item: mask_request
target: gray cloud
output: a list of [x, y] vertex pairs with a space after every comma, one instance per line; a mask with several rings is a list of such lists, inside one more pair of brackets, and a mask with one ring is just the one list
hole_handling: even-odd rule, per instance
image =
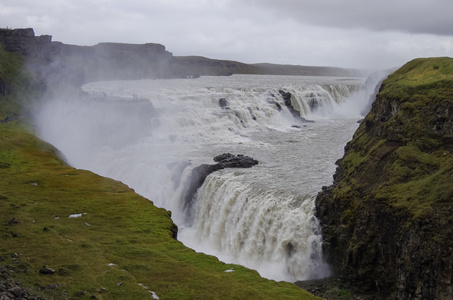
[[277, 1], [271, 0], [234, 0], [236, 5], [249, 5], [261, 9], [273, 11], [282, 18], [292, 18], [304, 24], [340, 28], [362, 28], [379, 31], [399, 31], [411, 33], [416, 33], [440, 35], [453, 35], [453, 1], [447, 0], [388, 0], [374, 1], [352, 0], [281, 0]]
[[127, 0], [44, 0], [40, 1], [18, 0], [2, 0], [0, 4], [0, 27], [34, 27], [36, 34], [51, 34], [55, 40], [70, 44], [91, 45], [101, 42], [160, 43], [176, 55], [199, 55], [213, 58], [235, 60], [248, 63], [268, 62], [275, 63], [366, 68], [385, 68], [398, 66], [413, 58], [431, 56], [453, 56], [453, 19], [448, 15], [453, 9], [453, 0], [385, 0], [377, 1], [343, 0], [278, 0]]

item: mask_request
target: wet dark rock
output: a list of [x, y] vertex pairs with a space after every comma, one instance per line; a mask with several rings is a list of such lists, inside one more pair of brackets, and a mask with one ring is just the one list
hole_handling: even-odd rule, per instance
[[300, 116], [300, 112], [299, 112], [293, 107], [291, 99], [292, 98], [292, 94], [290, 92], [286, 92], [282, 90], [279, 90], [279, 92], [282, 97], [284, 101], [285, 105], [288, 109], [294, 118], [295, 119], [299, 122], [312, 122], [314, 121], [309, 121], [304, 118]]
[[227, 102], [226, 98], [220, 98], [219, 101], [219, 106], [222, 108], [226, 108], [228, 106], [228, 102]]
[[208, 175], [216, 171], [227, 168], [250, 168], [260, 162], [250, 157], [243, 155], [236, 155], [228, 153], [225, 153], [214, 157], [214, 161], [218, 164], [203, 164], [194, 168], [192, 171], [186, 190], [184, 204], [184, 208], [187, 214], [188, 219], [189, 223], [192, 219], [192, 208], [194, 203], [196, 199], [196, 194], [198, 190], [202, 185]]
[[259, 163], [258, 162], [258, 161], [250, 157], [239, 154], [240, 155], [236, 155], [228, 153], [224, 153], [215, 157], [214, 158], [213, 160], [218, 163], [219, 167], [219, 169], [228, 168], [249, 168]]
[[279, 90], [279, 92], [282, 97], [284, 101], [286, 106], [292, 105], [291, 104], [291, 100], [292, 94], [290, 92], [286, 92], [282, 90]]
[[249, 111], [252, 118], [252, 119], [256, 121], [257, 119], [255, 115], [254, 116], [253, 111], [251, 107], [247, 107], [247, 108]]

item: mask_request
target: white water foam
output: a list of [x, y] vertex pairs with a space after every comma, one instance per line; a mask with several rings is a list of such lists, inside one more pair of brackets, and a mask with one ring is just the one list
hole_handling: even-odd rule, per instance
[[[150, 99], [156, 111], [153, 116], [114, 108], [104, 109], [102, 105], [82, 101], [51, 99], [36, 110], [37, 129], [42, 138], [52, 143], [64, 153], [70, 164], [122, 181], [158, 205], [172, 211], [172, 218], [179, 227], [178, 239], [195, 250], [215, 255], [224, 261], [238, 263], [257, 270], [263, 277], [291, 281], [325, 277], [330, 272], [321, 255], [322, 238], [314, 212], [314, 198], [321, 186], [330, 184], [335, 167], [334, 163], [342, 154], [343, 148], [357, 126], [358, 113], [369, 99], [354, 100], [353, 108], [343, 109], [363, 83], [362, 79], [284, 76], [234, 76], [227, 77], [204, 77], [193, 80], [152, 80], [101, 82], [84, 85], [84, 90], [92, 94], [125, 97], [135, 95]], [[204, 163], [213, 163], [212, 157], [225, 152], [246, 154], [260, 161], [259, 165], [249, 169], [225, 169], [209, 175], [197, 194], [193, 223], [187, 224], [182, 209], [186, 182], [192, 168]], [[291, 103], [305, 119], [314, 119], [316, 123], [300, 123], [292, 116], [279, 91], [291, 93]], [[221, 97], [227, 101], [226, 107], [219, 107]]]

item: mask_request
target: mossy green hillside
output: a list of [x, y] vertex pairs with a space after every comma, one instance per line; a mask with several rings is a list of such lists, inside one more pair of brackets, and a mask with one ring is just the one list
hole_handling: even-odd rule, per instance
[[451, 274], [451, 264], [444, 263], [451, 260], [453, 212], [453, 58], [430, 58], [412, 60], [384, 80], [369, 113], [345, 148], [345, 155], [338, 163], [333, 186], [324, 189], [317, 199], [317, 214], [321, 221], [326, 248], [326, 255], [336, 272], [349, 282], [354, 282], [354, 288], [368, 292], [380, 292], [384, 298], [413, 299], [419, 297], [419, 291], [423, 291], [423, 297], [441, 299], [451, 292], [451, 284], [445, 278]]
[[366, 118], [347, 147], [346, 155], [341, 162], [342, 176], [348, 180], [341, 183], [335, 193], [340, 194], [351, 189], [351, 183], [359, 189], [365, 189], [372, 198], [388, 201], [393, 206], [406, 208], [415, 216], [423, 215], [433, 203], [451, 200], [453, 195], [453, 164], [452, 143], [453, 137], [451, 116], [453, 105], [453, 58], [432, 58], [430, 59], [417, 59], [408, 63], [390, 76], [384, 81], [374, 108]]
[[451, 94], [453, 67], [450, 57], [442, 57], [440, 58], [421, 58], [410, 61], [392, 74], [385, 81], [384, 88], [380, 91], [381, 95], [388, 97], [393, 95], [404, 100], [416, 103], [417, 99], [408, 99], [420, 92], [428, 96], [432, 95], [435, 97], [430, 97], [433, 101], [437, 96], [438, 92], [446, 92], [448, 93], [439, 95], [439, 97]]
[[[44, 295], [57, 297], [64, 291], [71, 297], [89, 298], [94, 294], [100, 299], [150, 299], [150, 289], [163, 299], [314, 299], [314, 297], [290, 283], [276, 282], [260, 278], [257, 273], [240, 266], [224, 264], [213, 257], [194, 252], [172, 238], [173, 225], [168, 211], [156, 207], [122, 183], [82, 170], [77, 170], [65, 165], [52, 146], [23, 131], [16, 121], [0, 125], [0, 194], [1, 238], [0, 255], [3, 260], [2, 264], [12, 266], [16, 280]], [[43, 265], [57, 270], [53, 275], [38, 274]], [[56, 289], [40, 289], [47, 286], [56, 286]]]
[[[0, 50], [0, 62], [2, 85], [8, 87], [0, 97], [0, 110], [3, 119], [10, 116], [8, 121], [0, 123], [0, 265], [7, 270], [14, 280], [31, 289], [32, 294], [40, 295], [46, 299], [90, 299], [95, 295], [96, 299], [151, 299], [153, 290], [160, 299], [317, 299], [315, 297], [291, 283], [267, 280], [260, 277], [257, 272], [235, 265], [221, 263], [214, 257], [195, 252], [173, 238], [175, 227], [168, 211], [156, 207], [147, 199], [140, 196], [124, 184], [89, 172], [68, 167], [60, 158], [55, 148], [34, 136], [25, 115], [21, 114], [24, 104], [34, 100], [43, 90], [36, 91], [28, 82], [40, 82], [28, 79], [34, 74], [19, 69], [24, 64], [20, 56]], [[43, 266], [54, 269], [55, 274], [39, 274]]]

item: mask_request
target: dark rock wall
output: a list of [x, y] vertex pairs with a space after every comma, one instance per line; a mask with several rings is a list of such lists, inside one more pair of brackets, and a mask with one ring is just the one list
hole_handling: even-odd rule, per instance
[[49, 52], [52, 38], [50, 35], [35, 36], [33, 29], [28, 28], [26, 29], [16, 29], [12, 30], [8, 29], [0, 29], [0, 42], [5, 48], [5, 50], [12, 52], [17, 52], [25, 56], [33, 57], [40, 56], [45, 56]]
[[382, 298], [413, 299], [452, 299], [453, 251], [453, 168], [451, 114], [453, 107], [453, 58], [414, 60], [384, 81], [368, 115], [346, 147], [344, 157], [337, 162], [338, 166], [332, 186], [323, 188], [316, 200], [317, 215], [323, 228], [325, 254], [336, 274], [349, 284], [354, 291], [378, 293]]

